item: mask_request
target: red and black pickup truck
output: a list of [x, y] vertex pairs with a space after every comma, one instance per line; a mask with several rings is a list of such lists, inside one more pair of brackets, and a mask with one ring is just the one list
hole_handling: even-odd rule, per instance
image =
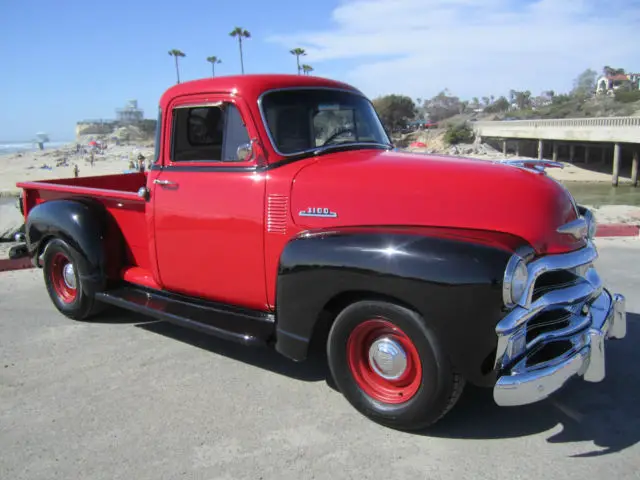
[[344, 83], [309, 76], [285, 75], [243, 75], [185, 82], [169, 88], [160, 99], [154, 160], [148, 172], [17, 184], [22, 188], [26, 249], [34, 264], [43, 269], [46, 288], [56, 308], [71, 319], [86, 320], [107, 303], [248, 345], [267, 345], [296, 362], [306, 359], [311, 340], [325, 344], [330, 372], [339, 390], [358, 411], [379, 423], [398, 429], [421, 429], [439, 420], [456, 402], [466, 383], [492, 388], [496, 404], [503, 406], [525, 405], [546, 398], [575, 376], [595, 382], [605, 378], [604, 339], [626, 336], [625, 298], [605, 290], [595, 268], [594, 220], [589, 211], [577, 205], [566, 189], [544, 173], [550, 162], [496, 162], [396, 151], [370, 102], [358, 89]]

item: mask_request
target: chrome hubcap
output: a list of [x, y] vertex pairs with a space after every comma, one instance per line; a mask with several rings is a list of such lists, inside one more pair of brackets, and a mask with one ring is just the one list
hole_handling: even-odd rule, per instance
[[63, 268], [63, 279], [66, 286], [72, 289], [76, 289], [76, 279], [73, 264], [67, 263]]
[[382, 337], [374, 342], [369, 349], [369, 362], [372, 369], [381, 377], [388, 380], [394, 380], [400, 378], [407, 368], [407, 357], [405, 351], [399, 343], [388, 337]]

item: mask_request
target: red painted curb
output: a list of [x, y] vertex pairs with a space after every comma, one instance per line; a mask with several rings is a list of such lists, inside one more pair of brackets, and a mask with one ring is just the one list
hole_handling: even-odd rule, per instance
[[30, 259], [27, 256], [26, 258], [10, 259], [0, 259], [0, 272], [15, 270], [26, 269], [33, 268], [33, 265]]
[[598, 225], [596, 235], [596, 237], [636, 237], [640, 236], [640, 226], [636, 225], [620, 224], [605, 224], [603, 225]]

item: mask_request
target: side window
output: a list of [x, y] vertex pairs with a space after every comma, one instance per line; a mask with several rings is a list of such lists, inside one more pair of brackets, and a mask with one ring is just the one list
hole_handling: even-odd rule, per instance
[[249, 142], [249, 135], [237, 108], [232, 103], [221, 103], [217, 105], [182, 107], [174, 109], [173, 148], [172, 161], [238, 161], [237, 154], [237, 147]]

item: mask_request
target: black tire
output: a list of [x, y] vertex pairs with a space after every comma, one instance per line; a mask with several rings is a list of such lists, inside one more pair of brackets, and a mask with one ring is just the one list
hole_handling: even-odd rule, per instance
[[[420, 430], [432, 425], [443, 417], [456, 403], [464, 389], [465, 381], [453, 368], [433, 332], [421, 316], [414, 311], [395, 304], [381, 301], [360, 301], [346, 307], [337, 317], [330, 330], [327, 342], [327, 352], [329, 367], [337, 387], [350, 403], [361, 413], [377, 423], [396, 429], [409, 431]], [[374, 323], [369, 321], [374, 319], [385, 322], [404, 333], [403, 341], [408, 340], [415, 346], [407, 349], [407, 358], [419, 358], [420, 368], [406, 374], [412, 379], [410, 389], [398, 390], [400, 395], [408, 391], [409, 401], [397, 396], [390, 403], [368, 393], [361, 385], [356, 379], [358, 369], [353, 370], [349, 358], [353, 359], [354, 345], [358, 345], [356, 334]], [[371, 372], [370, 378], [381, 381], [386, 388], [386, 380], [378, 376], [363, 361], [360, 373], [368, 368]], [[367, 351], [371, 342], [363, 341], [359, 353]]]
[[[60, 312], [69, 318], [76, 320], [86, 320], [98, 314], [102, 309], [103, 305], [95, 299], [95, 295], [88, 293], [80, 278], [88, 273], [83, 271], [84, 263], [79, 252], [62, 239], [56, 238], [48, 242], [45, 248], [43, 258], [43, 271], [46, 288], [53, 303]], [[70, 288], [60, 275], [66, 263], [72, 264], [75, 280], [75, 289]]]

